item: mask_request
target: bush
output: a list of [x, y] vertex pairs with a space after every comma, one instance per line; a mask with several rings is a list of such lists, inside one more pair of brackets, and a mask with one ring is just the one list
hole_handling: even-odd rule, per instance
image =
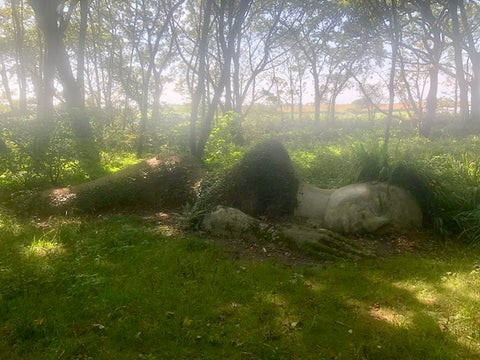
[[239, 116], [233, 112], [229, 112], [222, 117], [214, 128], [206, 145], [204, 161], [209, 170], [218, 172], [234, 165], [241, 157], [243, 153], [243, 148], [245, 144], [241, 122]]
[[35, 143], [36, 132], [35, 120], [32, 116], [16, 117], [4, 115], [3, 121], [5, 125], [2, 136], [5, 147], [0, 155], [3, 161], [3, 166], [0, 170], [14, 182], [18, 182], [27, 187], [33, 187], [48, 183], [54, 185], [67, 182], [81, 182], [87, 177], [79, 165], [73, 142], [73, 137], [68, 118], [60, 116], [56, 118], [48, 132], [48, 143], [44, 150], [40, 152]]

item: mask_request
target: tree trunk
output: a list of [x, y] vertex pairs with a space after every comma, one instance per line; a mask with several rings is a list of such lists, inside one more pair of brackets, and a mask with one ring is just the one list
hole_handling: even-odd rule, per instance
[[197, 150], [197, 131], [196, 127], [198, 120], [198, 116], [200, 105], [205, 96], [206, 66], [206, 59], [208, 47], [208, 42], [212, 3], [213, 5], [213, 0], [202, 0], [203, 10], [203, 19], [199, 42], [198, 53], [198, 62], [199, 60], [197, 79], [197, 86], [192, 96], [192, 104], [190, 118], [190, 136], [189, 141], [191, 154], [196, 157], [200, 157]]
[[12, 19], [14, 24], [15, 36], [15, 44], [16, 62], [18, 83], [19, 93], [19, 107], [21, 111], [26, 111], [27, 107], [27, 87], [25, 63], [24, 54], [24, 34], [23, 15], [24, 7], [23, 0], [12, 0], [11, 3], [12, 15]]
[[396, 1], [398, 0], [393, 0], [391, 6], [390, 31], [392, 53], [390, 71], [390, 75], [388, 88], [389, 90], [389, 105], [384, 134], [383, 153], [385, 157], [384, 161], [387, 161], [386, 153], [387, 155], [390, 136], [390, 132], [393, 116], [393, 112], [395, 96], [395, 86], [396, 66], [397, 54], [398, 50], [397, 25], [397, 12]]
[[141, 115], [138, 133], [136, 152], [137, 158], [141, 158], [143, 153], [145, 140], [146, 136], [146, 127], [148, 120], [148, 84], [149, 80], [145, 80], [146, 84], [144, 86], [143, 91], [141, 95], [141, 99], [139, 104]]
[[80, 24], [79, 43], [78, 47], [77, 70], [77, 82], [80, 89], [81, 95], [81, 102], [84, 103], [85, 101], [85, 54], [86, 38], [87, 28], [88, 6], [88, 0], [80, 0], [80, 14], [81, 12]]
[[431, 65], [429, 72], [429, 78], [430, 84], [429, 91], [426, 98], [426, 115], [422, 119], [419, 125], [419, 135], [427, 138], [429, 137], [432, 124], [436, 117], [436, 113], [438, 101], [437, 97], [438, 87], [438, 69], [439, 63]]
[[233, 88], [232, 92], [233, 98], [233, 110], [238, 114], [242, 114], [242, 105], [243, 101], [241, 93], [240, 71], [241, 71], [240, 63], [241, 49], [241, 42], [242, 38], [240, 33], [236, 46], [236, 49], [233, 58], [233, 68], [234, 68], [232, 76], [232, 84]]
[[290, 97], [290, 119], [293, 125], [294, 119], [294, 105], [295, 107], [294, 98], [294, 93], [292, 88], [290, 91], [291, 92]]
[[331, 125], [335, 124], [336, 116], [336, 112], [335, 108], [336, 104], [336, 99], [338, 95], [337, 93], [333, 93], [331, 97], [331, 99], [329, 109], [329, 122]]
[[[99, 69], [100, 66], [99, 61], [99, 50], [97, 42], [93, 42], [92, 47], [92, 53], [91, 58], [93, 65], [93, 74], [87, 75], [93, 79], [95, 83], [94, 86], [92, 80], [92, 87], [91, 91], [92, 95], [95, 99], [97, 108], [102, 109], [102, 88], [100, 80]], [[97, 32], [97, 26], [95, 26], [95, 23], [92, 18], [92, 13], [90, 13], [91, 29], [93, 39], [100, 37], [100, 32]], [[100, 9], [101, 8], [97, 7], [97, 18], [101, 18]], [[120, 48], [120, 59], [123, 60], [122, 52], [122, 48]], [[122, 78], [121, 73], [121, 65], [120, 68], [120, 78]], [[95, 84], [96, 90], [93, 89]]]
[[321, 101], [320, 84], [320, 82], [319, 75], [316, 69], [312, 69], [312, 73], [314, 80], [314, 106], [315, 104], [314, 122], [315, 126], [319, 126], [320, 122]]
[[424, 22], [429, 24], [429, 29], [428, 33], [424, 35], [423, 41], [425, 49], [427, 49], [430, 64], [429, 71], [429, 80], [430, 84], [428, 93], [426, 99], [426, 104], [427, 112], [423, 120], [419, 125], [419, 132], [420, 136], [429, 137], [432, 124], [436, 117], [437, 107], [438, 101], [437, 97], [438, 93], [438, 82], [440, 63], [444, 44], [442, 38], [442, 30], [439, 25], [437, 17], [433, 14], [430, 1], [422, 4], [420, 9]]
[[48, 144], [48, 131], [43, 124], [53, 113], [53, 97], [54, 91], [53, 82], [56, 69], [64, 91], [64, 95], [69, 113], [79, 159], [89, 175], [93, 175], [100, 170], [100, 158], [95, 144], [91, 127], [84, 106], [82, 91], [74, 77], [66, 48], [63, 42], [64, 30], [59, 24], [60, 15], [57, 8], [60, 4], [58, 0], [44, 2], [37, 0], [29, 2], [34, 10], [38, 24], [44, 35], [47, 50], [46, 55], [44, 75], [44, 88], [39, 103], [39, 108], [37, 112], [37, 118], [39, 118], [40, 131], [40, 155], [45, 151]]
[[85, 109], [85, 105], [83, 99], [83, 93], [75, 79], [68, 59], [68, 54], [62, 40], [58, 41], [58, 51], [56, 59], [56, 66], [60, 81], [63, 87], [65, 100], [67, 105], [72, 127], [73, 133], [75, 137], [76, 148], [78, 156], [87, 173], [91, 176], [95, 176], [100, 170], [100, 158], [98, 153], [89, 119]]
[[12, 112], [16, 110], [13, 100], [11, 90], [9, 84], [8, 76], [3, 56], [3, 54], [0, 54], [1, 67], [0, 70], [1, 77], [5, 93], [7, 99], [11, 110]]
[[472, 71], [473, 75], [471, 81], [471, 120], [476, 123], [480, 123], [480, 53], [476, 53], [475, 56], [471, 56], [472, 67]]
[[[401, 51], [398, 51], [398, 61], [400, 69], [400, 77], [403, 81], [408, 100], [417, 118], [418, 124], [421, 124], [423, 121], [423, 110], [422, 99], [419, 99], [418, 104], [414, 97], [412, 93], [411, 88], [408, 80], [406, 76], [405, 65]], [[373, 119], [372, 124], [373, 126]]]
[[212, 100], [209, 105], [207, 112], [203, 120], [202, 128], [200, 130], [199, 138], [197, 143], [195, 156], [199, 159], [203, 158], [205, 147], [212, 130], [213, 122], [224, 88], [226, 79], [226, 74], [221, 76], [220, 83], [216, 88]]
[[129, 99], [127, 94], [125, 94], [124, 101], [124, 105], [122, 117], [122, 131], [125, 131], [127, 124], [128, 117], [129, 111]]
[[456, 81], [458, 85], [460, 105], [460, 119], [464, 124], [468, 122], [469, 116], [468, 91], [468, 85], [465, 76], [463, 63], [462, 48], [463, 40], [460, 32], [460, 28], [458, 16], [458, 0], [449, 0], [450, 10], [450, 14], [452, 22], [452, 26], [454, 54], [456, 74]]
[[476, 48], [476, 42], [473, 35], [474, 30], [476, 26], [469, 22], [470, 18], [466, 11], [464, 0], [457, 0], [457, 2], [460, 12], [463, 28], [463, 33], [466, 39], [466, 44], [465, 49], [470, 57], [472, 64], [471, 94], [471, 116], [470, 121], [480, 121], [480, 52]]
[[[229, 71], [229, 76], [226, 78], [225, 83], [225, 106], [224, 113], [228, 112], [233, 111], [234, 107], [233, 106], [233, 100], [232, 79], [232, 73], [233, 72]], [[231, 64], [227, 65], [231, 68]]]
[[301, 123], [303, 119], [303, 72], [302, 74], [300, 68], [299, 71], [299, 123]]
[[161, 81], [160, 74], [158, 71], [154, 71], [154, 89], [152, 109], [152, 114], [151, 118], [153, 122], [158, 123], [160, 120], [160, 99], [162, 92], [162, 86]]
[[213, 97], [208, 106], [208, 110], [203, 122], [196, 148], [196, 155], [200, 160], [203, 156], [205, 147], [212, 130], [213, 121], [219, 105], [227, 83], [231, 75], [231, 66], [235, 43], [239, 38], [241, 31], [242, 25], [249, 7], [251, 0], [240, 0], [237, 13], [234, 16], [231, 8], [228, 9], [228, 17], [227, 22], [231, 25], [228, 30], [228, 34], [224, 33], [226, 29], [225, 24], [224, 13], [227, 2], [231, 7], [233, 3], [226, 0], [222, 0], [220, 8], [215, 8], [220, 11], [217, 15], [220, 46], [222, 52], [223, 62], [219, 80], [214, 89]]
[[[42, 167], [43, 158], [48, 148], [50, 135], [54, 125], [54, 116], [53, 99], [55, 91], [54, 88], [55, 66], [58, 49], [59, 34], [57, 32], [56, 18], [52, 20], [52, 17], [56, 17], [56, 4], [50, 1], [43, 4], [32, 2], [30, 4], [34, 9], [39, 27], [43, 33], [45, 40], [44, 45], [46, 50], [40, 55], [44, 55], [40, 62], [42, 66], [42, 77], [39, 92], [37, 95], [37, 107], [35, 137], [33, 147], [34, 166], [38, 168]], [[43, 11], [38, 10], [39, 7], [43, 7]]]

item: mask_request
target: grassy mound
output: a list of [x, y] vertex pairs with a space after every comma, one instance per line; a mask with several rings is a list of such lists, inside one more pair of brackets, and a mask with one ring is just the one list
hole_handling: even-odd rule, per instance
[[288, 153], [281, 143], [275, 140], [269, 139], [258, 144], [245, 154], [243, 158], [227, 171], [208, 189], [199, 198], [193, 209], [196, 221], [200, 219], [202, 215], [213, 210], [218, 204], [237, 208], [246, 213], [253, 216], [266, 216], [272, 218], [293, 214], [296, 203], [296, 195], [298, 190], [299, 182], [296, 176]]
[[122, 208], [147, 208], [165, 209], [174, 208], [184, 205], [188, 202], [193, 202], [194, 196], [193, 187], [203, 174], [199, 165], [192, 159], [175, 156], [153, 158], [131, 166], [125, 169], [90, 182], [66, 188], [52, 189], [42, 193], [39, 200], [42, 208], [40, 211], [45, 212], [56, 213], [74, 210], [84, 213], [90, 213], [98, 211]]

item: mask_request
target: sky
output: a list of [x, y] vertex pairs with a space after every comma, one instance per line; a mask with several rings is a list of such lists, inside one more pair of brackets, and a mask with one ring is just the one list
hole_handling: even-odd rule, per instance
[[[178, 93], [175, 89], [175, 83], [168, 83], [165, 87], [161, 97], [161, 103], [180, 105], [190, 103], [190, 97]], [[355, 100], [362, 98], [362, 94], [354, 87], [351, 87], [344, 90], [338, 97], [336, 103], [339, 104], [350, 104]], [[440, 82], [438, 97], [452, 97], [452, 89], [446, 85], [446, 76], [441, 77], [441, 84]], [[304, 95], [304, 104], [313, 103], [314, 94], [313, 93], [313, 83], [307, 83]], [[385, 85], [385, 91], [384, 98], [388, 99], [388, 90]], [[426, 89], [428, 91], [428, 85]]]

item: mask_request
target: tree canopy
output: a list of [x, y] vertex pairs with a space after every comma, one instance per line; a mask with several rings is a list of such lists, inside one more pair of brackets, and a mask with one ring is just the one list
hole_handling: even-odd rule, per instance
[[[91, 176], [95, 176], [99, 160], [98, 137], [118, 114], [122, 119], [122, 128], [131, 128], [134, 132], [137, 156], [141, 158], [145, 152], [151, 127], [160, 122], [161, 102], [172, 101], [172, 88], [184, 98], [180, 102], [190, 104], [189, 149], [194, 156], [201, 159], [218, 115], [234, 111], [240, 123], [255, 104], [273, 104], [281, 108], [289, 106], [292, 114], [296, 105], [301, 110], [307, 94], [313, 94], [314, 124], [320, 123], [321, 106], [328, 105], [328, 122], [334, 123], [337, 98], [345, 89], [356, 89], [367, 102], [370, 114], [380, 105], [380, 98], [390, 101], [384, 139], [387, 144], [394, 103], [401, 101], [414, 116], [421, 136], [429, 137], [431, 123], [437, 117], [442, 85], [450, 97], [452, 110], [465, 124], [480, 122], [480, 33], [478, 25], [480, 10], [477, 2], [468, 0], [295, 1], [207, 0], [145, 0], [123, 1], [99, 0], [12, 0], [1, 2], [2, 34], [0, 45], [1, 100], [5, 111], [25, 117], [33, 115], [30, 154], [36, 171], [45, 172], [45, 159], [60, 125], [58, 114], [66, 112], [61, 128], [71, 134], [74, 156]], [[1, 139], [6, 142], [6, 129]], [[99, 112], [105, 121], [98, 121]]]

